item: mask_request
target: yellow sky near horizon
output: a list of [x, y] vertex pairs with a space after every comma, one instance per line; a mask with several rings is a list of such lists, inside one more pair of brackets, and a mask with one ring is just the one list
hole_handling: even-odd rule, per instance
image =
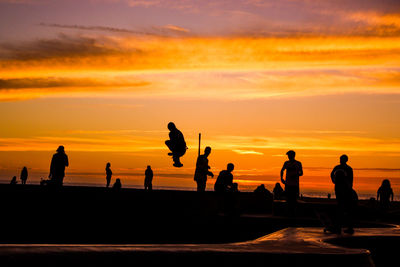
[[[21, 165], [27, 165], [38, 173], [46, 171], [50, 155], [61, 143], [77, 160], [71, 159], [70, 173], [101, 173], [110, 157], [117, 173], [135, 172], [148, 164], [154, 165], [158, 172], [172, 175], [178, 173], [185, 174], [187, 180], [193, 171], [197, 147], [197, 133], [203, 133], [205, 145], [213, 147], [211, 166], [220, 171], [229, 162], [234, 162], [237, 167], [235, 172], [243, 186], [248, 180], [273, 183], [272, 177], [277, 177], [287, 149], [295, 149], [305, 168], [304, 186], [311, 190], [332, 187], [327, 175], [342, 153], [349, 153], [352, 167], [362, 170], [358, 173], [365, 178], [359, 185], [364, 190], [375, 190], [376, 184], [367, 182], [371, 174], [376, 178], [399, 178], [400, 148], [400, 37], [313, 36], [309, 37], [228, 37], [151, 37], [141, 38], [87, 34], [59, 36], [52, 41], [53, 46], [44, 46], [49, 42], [37, 41], [20, 44], [33, 49], [16, 49], [7, 51], [9, 58], [0, 60], [0, 123], [3, 127], [0, 136], [0, 175], [7, 175], [18, 170]], [[169, 121], [174, 121], [187, 139], [190, 150], [184, 158], [184, 168], [178, 170], [171, 167], [164, 142], [168, 134], [166, 126]], [[40, 159], [30, 159], [31, 152], [43, 152]], [[180, 180], [171, 179], [170, 184], [179, 186]], [[400, 183], [395, 182], [396, 189], [400, 189]]]

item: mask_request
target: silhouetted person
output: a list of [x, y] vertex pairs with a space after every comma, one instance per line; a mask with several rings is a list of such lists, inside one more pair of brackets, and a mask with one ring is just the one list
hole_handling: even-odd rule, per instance
[[254, 193], [267, 197], [270, 199], [274, 198], [273, 197], [272, 193], [266, 188], [264, 184], [261, 184], [261, 185], [257, 187], [254, 191]]
[[56, 153], [53, 155], [50, 167], [50, 172], [49, 177], [51, 180], [51, 184], [55, 186], [61, 186], [63, 185], [63, 181], [65, 174], [65, 167], [69, 166], [68, 157], [65, 153], [64, 148], [64, 146], [59, 146]]
[[204, 151], [204, 154], [198, 156], [196, 163], [196, 167], [194, 177], [195, 182], [196, 180], [197, 186], [197, 191], [200, 192], [204, 192], [206, 188], [207, 176], [209, 176], [214, 177], [213, 172], [209, 171], [210, 167], [208, 164], [208, 156], [210, 155], [211, 151], [211, 147], [207, 146]]
[[329, 192], [327, 195], [328, 200], [329, 199], [331, 199], [331, 194]]
[[170, 150], [172, 152], [167, 154], [171, 156], [172, 156], [174, 162], [173, 166], [178, 167], [182, 167], [183, 165], [180, 161], [180, 157], [182, 157], [186, 152], [187, 148], [185, 140], [183, 134], [178, 130], [173, 122], [168, 123], [168, 128], [170, 131], [169, 136], [170, 140], [165, 141], [165, 143]]
[[120, 190], [122, 186], [121, 182], [119, 178], [118, 177], [113, 185], [113, 189], [117, 191], [118, 191]]
[[108, 188], [110, 184], [112, 176], [112, 171], [110, 167], [111, 165], [112, 164], [108, 163], [106, 165], [106, 188]]
[[[299, 177], [303, 175], [303, 171], [301, 162], [295, 160], [295, 153], [292, 149], [286, 153], [289, 160], [285, 162], [281, 170], [280, 175], [282, 183], [285, 185], [285, 194], [287, 202], [288, 207], [289, 215], [295, 215], [295, 210], [299, 193]], [[283, 179], [284, 170], [286, 173], [286, 179]]]
[[345, 223], [347, 221], [348, 228], [343, 232], [353, 234], [354, 232], [352, 218], [353, 213], [355, 204], [357, 200], [357, 196], [354, 190], [352, 189], [353, 185], [353, 170], [348, 164], [347, 166], [348, 156], [343, 154], [340, 158], [340, 165], [338, 165], [332, 170], [331, 175], [332, 182], [335, 184], [335, 193], [338, 206], [338, 218], [336, 227], [335, 232], [340, 233], [342, 227]]
[[14, 175], [10, 182], [10, 185], [16, 185], [17, 183], [17, 177], [15, 176]]
[[394, 196], [393, 191], [391, 187], [390, 181], [387, 179], [386, 179], [382, 181], [382, 183], [377, 192], [377, 201], [379, 201], [380, 207], [382, 210], [386, 210], [389, 208], [390, 204], [390, 198], [392, 202]]
[[148, 165], [146, 170], [145, 173], [145, 177], [144, 184], [145, 190], [147, 190], [151, 191], [152, 189], [153, 172], [150, 165]]
[[25, 185], [28, 177], [28, 172], [27, 167], [23, 167], [23, 168], [20, 175], [21, 183], [21, 184]]
[[276, 183], [274, 188], [273, 191], [273, 195], [274, 199], [279, 200], [283, 199], [284, 191], [280, 184], [281, 183]]
[[218, 176], [214, 185], [214, 188], [215, 192], [233, 192], [237, 191], [237, 187], [235, 191], [233, 183], [233, 177], [232, 172], [234, 169], [234, 165], [231, 163], [230, 162], [227, 166], [227, 170], [224, 170], [220, 172]]

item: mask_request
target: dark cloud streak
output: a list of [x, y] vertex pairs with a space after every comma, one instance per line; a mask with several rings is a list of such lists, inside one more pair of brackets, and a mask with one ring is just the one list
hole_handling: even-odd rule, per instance
[[29, 78], [7, 79], [0, 79], [0, 90], [15, 89], [45, 88], [73, 87], [105, 87], [110, 86], [114, 87], [131, 86], [144, 86], [150, 83], [143, 81], [134, 81], [112, 80], [99, 80], [87, 78], [71, 78], [49, 77], [44, 78]]

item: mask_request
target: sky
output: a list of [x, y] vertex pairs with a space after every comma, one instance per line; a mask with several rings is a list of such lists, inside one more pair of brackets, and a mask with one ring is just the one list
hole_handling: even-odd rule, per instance
[[[329, 175], [342, 154], [347, 154], [355, 173], [355, 189], [361, 194], [374, 194], [383, 179], [390, 179], [396, 195], [400, 192], [400, 2], [396, 0], [319, 0], [245, 1], [143, 0], [0, 0], [0, 181], [7, 182], [15, 175], [19, 176], [22, 166], [28, 166], [29, 180], [33, 183], [47, 177], [51, 157], [59, 145], [64, 145], [70, 160], [65, 183], [105, 184], [105, 164], [110, 161], [115, 178], [121, 178], [123, 185], [142, 187], [145, 167], [150, 164], [155, 172], [154, 186], [194, 189], [193, 175], [197, 153], [198, 134], [202, 132], [202, 149], [208, 145], [213, 149], [209, 159], [212, 170], [216, 175], [230, 162], [235, 164], [234, 177], [242, 191], [251, 190], [263, 182], [270, 191], [279, 179], [279, 173], [289, 149], [296, 150], [297, 159], [303, 163], [304, 171], [300, 186], [304, 193], [333, 192]], [[182, 159], [183, 168], [174, 168], [164, 142], [168, 137], [167, 123], [174, 122], [185, 136], [189, 149]], [[215, 179], [209, 179], [208, 189], [212, 189]]]

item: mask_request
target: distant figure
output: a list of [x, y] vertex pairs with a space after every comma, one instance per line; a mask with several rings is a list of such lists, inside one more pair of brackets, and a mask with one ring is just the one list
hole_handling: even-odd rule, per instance
[[331, 199], [331, 194], [329, 192], [327, 195], [328, 200], [329, 199]]
[[194, 180], [196, 181], [197, 185], [197, 191], [200, 192], [204, 192], [206, 188], [207, 176], [209, 176], [214, 177], [213, 172], [209, 171], [210, 167], [208, 164], [208, 156], [210, 155], [211, 151], [211, 147], [207, 146], [204, 151], [204, 154], [198, 156], [196, 164], [196, 168], [194, 176]]
[[17, 183], [17, 177], [15, 176], [14, 175], [11, 181], [10, 180], [10, 185], [16, 185]]
[[[301, 162], [295, 160], [295, 151], [291, 150], [286, 153], [289, 160], [285, 162], [281, 170], [280, 175], [282, 183], [285, 185], [285, 194], [288, 206], [289, 215], [295, 215], [295, 209], [297, 201], [299, 194], [299, 177], [303, 175], [303, 171]], [[286, 179], [283, 179], [283, 174], [286, 169]]]
[[183, 134], [178, 130], [173, 122], [168, 123], [168, 128], [170, 131], [169, 136], [170, 140], [165, 141], [165, 143], [170, 150], [172, 152], [167, 154], [171, 156], [172, 156], [174, 162], [173, 166], [178, 167], [182, 167], [183, 165], [180, 161], [180, 157], [182, 157], [186, 152], [187, 148], [185, 140]]
[[353, 170], [348, 164], [347, 166], [348, 156], [343, 154], [340, 158], [340, 165], [338, 165], [332, 170], [331, 175], [332, 182], [335, 184], [335, 193], [338, 206], [338, 220], [335, 232], [340, 233], [345, 220], [347, 221], [348, 228], [343, 232], [353, 234], [354, 232], [353, 226], [352, 217], [354, 210], [353, 210], [357, 200], [357, 196], [356, 192], [352, 189], [353, 185]]
[[117, 191], [118, 191], [120, 190], [122, 186], [121, 182], [119, 178], [117, 178], [113, 186], [113, 189]]
[[279, 200], [283, 199], [284, 191], [279, 182], [278, 181], [275, 185], [275, 186], [273, 190], [273, 195], [274, 199]]
[[110, 168], [111, 164], [109, 163], [107, 163], [106, 166], [106, 188], [108, 188], [110, 184], [112, 176], [112, 170]]
[[227, 170], [224, 170], [220, 172], [216, 180], [214, 187], [215, 192], [221, 192], [219, 193], [228, 192], [237, 192], [237, 183], [236, 186], [236, 191], [233, 181], [233, 177], [232, 172], [234, 169], [234, 165], [230, 162], [227, 166]]
[[50, 180], [48, 180], [41, 178], [40, 182], [40, 186], [47, 186], [48, 185]]
[[23, 167], [23, 168], [20, 175], [21, 183], [21, 184], [25, 185], [28, 177], [28, 172], [27, 167]]
[[377, 192], [377, 201], [379, 201], [380, 206], [382, 210], [386, 210], [389, 208], [390, 204], [390, 198], [392, 202], [394, 196], [393, 191], [391, 187], [390, 181], [388, 179], [384, 179], [382, 182], [382, 183]]
[[50, 172], [49, 177], [51, 180], [51, 184], [55, 186], [61, 186], [63, 185], [63, 181], [65, 174], [65, 167], [69, 167], [68, 157], [65, 153], [64, 148], [64, 146], [59, 146], [56, 153], [53, 155], [50, 168]]
[[150, 165], [148, 165], [146, 170], [145, 173], [145, 177], [144, 184], [145, 190], [152, 191], [152, 184], [153, 176], [153, 172]]
[[254, 193], [262, 195], [267, 197], [271, 199], [272, 199], [273, 196], [271, 192], [266, 188], [264, 184], [261, 184], [261, 185], [257, 187], [254, 191]]

